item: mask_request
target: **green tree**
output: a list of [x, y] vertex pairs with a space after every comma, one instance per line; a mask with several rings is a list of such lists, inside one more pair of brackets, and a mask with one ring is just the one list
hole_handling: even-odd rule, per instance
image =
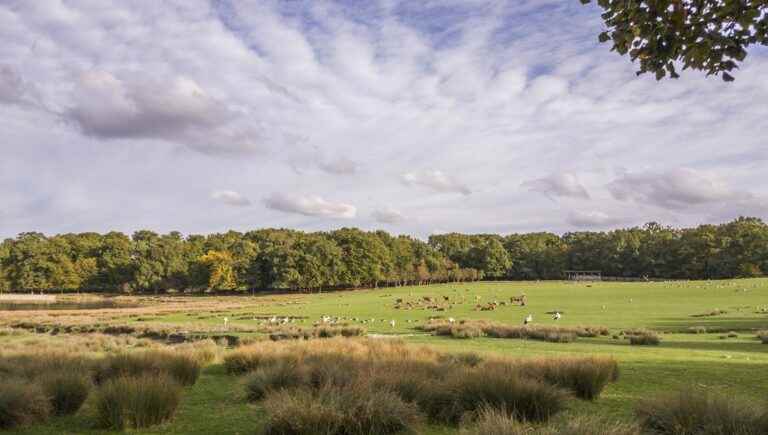
[[[722, 74], [723, 81], [731, 81], [735, 78], [730, 74], [747, 57], [747, 47], [755, 44], [768, 46], [768, 3], [764, 0], [596, 0], [597, 4], [604, 10], [602, 16], [607, 29], [598, 36], [599, 42], [610, 42], [613, 49], [622, 55], [628, 54], [632, 61], [639, 60], [639, 74], [651, 72], [660, 80], [668, 74], [672, 78], [679, 78], [675, 64], [680, 63], [684, 70], [688, 68], [705, 71], [709, 75]], [[592, 0], [579, 0], [585, 5]]]

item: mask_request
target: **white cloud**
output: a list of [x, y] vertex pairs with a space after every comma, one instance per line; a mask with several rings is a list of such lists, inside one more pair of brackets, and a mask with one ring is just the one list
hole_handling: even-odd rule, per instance
[[549, 197], [566, 197], [586, 199], [591, 198], [585, 187], [581, 184], [576, 176], [571, 173], [556, 173], [540, 178], [526, 181], [522, 183], [521, 187], [528, 189], [528, 190], [541, 193]]
[[211, 193], [211, 198], [215, 200], [231, 206], [237, 206], [239, 207], [248, 206], [252, 204], [250, 200], [239, 193], [234, 191], [228, 190], [216, 190]]
[[622, 201], [631, 201], [650, 204], [669, 209], [680, 209], [692, 206], [747, 198], [752, 196], [746, 192], [733, 190], [719, 177], [715, 174], [684, 167], [664, 172], [652, 172], [628, 173], [621, 176], [609, 184], [608, 188], [615, 199]]
[[[34, 229], [50, 232], [146, 228], [202, 232], [270, 226], [327, 229], [338, 227], [337, 212], [278, 214], [264, 207], [221, 207], [216, 215], [197, 212], [210, 204], [210, 180], [241, 192], [321, 192], [326, 202], [341, 199], [366, 211], [360, 225], [376, 225], [372, 212], [388, 203], [419, 214], [398, 223], [397, 230], [426, 237], [434, 227], [457, 231], [570, 231], [569, 211], [587, 200], [608, 216], [632, 216], [632, 223], [653, 220], [685, 226], [745, 213], [768, 217], [760, 202], [768, 196], [764, 127], [768, 114], [767, 53], [755, 49], [740, 68], [736, 82], [728, 84], [689, 70], [678, 80], [657, 82], [650, 76], [634, 76], [635, 65], [595, 41], [602, 24], [597, 7], [556, 0], [462, 0], [415, 2], [372, 0], [350, 8], [348, 2], [210, 1], [200, 0], [135, 3], [102, 0], [98, 9], [86, 0], [0, 2], [0, 86], [0, 197], [11, 204], [0, 225], [0, 237]], [[79, 208], [55, 199], [63, 196], [61, 179], [86, 188]], [[684, 166], [706, 175], [688, 183], [668, 174]], [[289, 210], [326, 210], [324, 204], [310, 208], [284, 205]], [[618, 167], [631, 168], [628, 174], [615, 175]], [[573, 221], [587, 223], [588, 219], [575, 214]]]
[[567, 223], [580, 228], [595, 228], [604, 229], [608, 227], [626, 223], [625, 219], [610, 216], [604, 212], [598, 211], [572, 211], [567, 217]]
[[406, 220], [406, 217], [399, 211], [395, 209], [391, 208], [386, 208], [382, 209], [378, 209], [373, 211], [372, 216], [375, 221], [380, 223], [391, 224], [395, 224], [400, 223]]
[[409, 172], [402, 175], [401, 178], [404, 183], [409, 186], [420, 186], [425, 187], [437, 192], [444, 193], [459, 193], [463, 195], [468, 195], [472, 193], [470, 188], [453, 177], [449, 176], [438, 170], [427, 170], [419, 172]]
[[334, 202], [328, 201], [319, 196], [307, 195], [289, 195], [278, 193], [274, 193], [263, 201], [267, 208], [288, 213], [293, 213], [308, 216], [312, 216], [332, 218], [354, 218], [357, 213], [357, 208], [353, 205], [340, 202]]
[[358, 167], [357, 163], [345, 157], [340, 157], [333, 160], [322, 161], [318, 166], [324, 171], [331, 174], [340, 175], [350, 175], [356, 173]]

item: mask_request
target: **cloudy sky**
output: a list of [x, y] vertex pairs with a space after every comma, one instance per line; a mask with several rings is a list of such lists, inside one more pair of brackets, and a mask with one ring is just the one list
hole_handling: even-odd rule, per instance
[[680, 80], [657, 82], [650, 76], [635, 77], [633, 64], [596, 42], [602, 28], [597, 7], [584, 7], [576, 0], [352, 0], [212, 1], [2, 0], [0, 6], [0, 237], [33, 230], [47, 233], [146, 229], [203, 233], [273, 227], [315, 230], [352, 226], [421, 236], [448, 231], [477, 232], [569, 231], [638, 225], [651, 220], [677, 226], [724, 221], [743, 214], [768, 218], [768, 52], [753, 49], [732, 84], [687, 71]]

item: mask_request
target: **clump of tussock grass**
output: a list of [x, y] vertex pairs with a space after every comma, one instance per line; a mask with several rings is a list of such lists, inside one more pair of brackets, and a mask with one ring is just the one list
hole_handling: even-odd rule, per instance
[[485, 360], [477, 354], [444, 354], [429, 350], [419, 351], [397, 342], [366, 340], [331, 339], [324, 343], [316, 341], [259, 343], [249, 348], [241, 348], [224, 358], [231, 374], [253, 373], [245, 380], [246, 393], [251, 400], [257, 400], [281, 391], [300, 389], [318, 391], [327, 388], [349, 389], [365, 383], [370, 391], [388, 391], [408, 403], [412, 403], [433, 421], [444, 424], [458, 424], [465, 414], [475, 412], [484, 404], [506, 411], [516, 418], [534, 421], [545, 421], [562, 410], [570, 396], [569, 389], [577, 397], [594, 400], [608, 383], [615, 380], [618, 373], [615, 361], [605, 358], [519, 361], [515, 360]]
[[300, 370], [299, 366], [294, 362], [287, 361], [261, 367], [251, 373], [245, 382], [247, 399], [250, 401], [258, 401], [263, 399], [268, 393], [272, 391], [301, 386], [308, 383], [307, 378], [308, 374]]
[[97, 365], [94, 376], [95, 383], [100, 384], [108, 380], [123, 377], [137, 377], [145, 375], [168, 375], [181, 385], [194, 385], [200, 375], [201, 365], [199, 361], [192, 356], [178, 352], [153, 350], [143, 352], [123, 353], [106, 357]]
[[655, 332], [650, 330], [644, 329], [636, 329], [632, 330], [628, 330], [623, 332], [628, 338], [631, 345], [659, 345], [661, 341], [660, 336]]
[[202, 366], [209, 365], [218, 359], [220, 352], [220, 346], [212, 339], [208, 338], [203, 340], [185, 343], [178, 345], [174, 347], [176, 351], [187, 355], [198, 362]]
[[566, 420], [553, 424], [542, 426], [519, 421], [512, 417], [506, 412], [492, 408], [483, 408], [480, 412], [466, 422], [460, 433], [462, 435], [640, 435], [640, 430], [637, 424], [610, 421], [598, 418], [581, 416], [575, 417], [570, 417]]
[[460, 353], [453, 353], [440, 355], [437, 360], [442, 363], [454, 364], [458, 364], [467, 366], [471, 367], [475, 367], [484, 361], [483, 357], [477, 353], [473, 352], [464, 352]]
[[758, 331], [756, 335], [758, 339], [763, 343], [761, 344], [768, 344], [768, 330], [764, 330], [766, 331]]
[[517, 339], [528, 339], [564, 343], [573, 342], [579, 337], [592, 337], [608, 335], [610, 330], [603, 326], [575, 326], [571, 327], [565, 326], [537, 325], [511, 325], [480, 320], [465, 320], [454, 324], [441, 319], [433, 319], [428, 322], [416, 328], [431, 333], [437, 336], [450, 336], [454, 338], [471, 338], [483, 336], [494, 338]]
[[514, 369], [528, 376], [571, 391], [577, 397], [587, 400], [596, 400], [608, 384], [617, 381], [619, 376], [618, 364], [614, 358], [592, 357], [590, 358], [573, 358], [539, 359], [529, 360], [515, 364]]
[[763, 407], [719, 394], [712, 394], [706, 390], [687, 388], [675, 393], [643, 401], [636, 410], [641, 426], [648, 431], [660, 435], [717, 435], [726, 434], [755, 435], [768, 433], [768, 414]]
[[407, 403], [391, 391], [371, 389], [367, 384], [358, 384], [348, 388], [326, 387], [316, 390], [303, 388], [277, 391], [268, 394], [263, 404], [269, 415], [264, 430], [265, 435], [312, 435], [316, 434], [335, 435], [386, 435], [411, 430], [422, 420], [415, 405]]
[[716, 309], [714, 309], [708, 312], [696, 314], [691, 315], [691, 317], [699, 318], [704, 317], [712, 317], [726, 314], [729, 312], [725, 310]]
[[707, 327], [705, 326], [693, 326], [688, 328], [688, 332], [695, 334], [700, 334], [707, 333]]
[[122, 430], [127, 428], [138, 429], [152, 426], [163, 423], [171, 419], [175, 413], [181, 398], [181, 386], [169, 377], [164, 375], [145, 375], [137, 377], [121, 377], [109, 380], [101, 386], [96, 394], [94, 405], [98, 426], [105, 429]]
[[564, 409], [568, 395], [564, 390], [534, 379], [524, 378], [490, 365], [479, 370], [456, 370], [447, 375], [445, 379], [422, 384], [416, 400], [419, 406], [433, 422], [454, 425], [458, 424], [466, 414], [479, 411], [482, 405], [505, 411], [517, 419], [536, 422], [545, 421]]
[[14, 379], [4, 378], [0, 383], [0, 429], [12, 429], [26, 425], [45, 421], [51, 413], [51, 404], [44, 392], [37, 384], [31, 383], [21, 379]]
[[367, 331], [365, 328], [353, 325], [334, 326], [328, 325], [322, 325], [309, 328], [308, 327], [288, 326], [275, 327], [264, 329], [264, 332], [269, 333], [269, 338], [274, 341], [289, 340], [320, 338], [331, 338], [340, 336], [345, 337], [355, 337], [364, 336]]
[[89, 378], [83, 374], [58, 372], [46, 374], [42, 376], [39, 382], [45, 394], [49, 399], [54, 414], [59, 415], [68, 415], [76, 413], [88, 397], [92, 386]]

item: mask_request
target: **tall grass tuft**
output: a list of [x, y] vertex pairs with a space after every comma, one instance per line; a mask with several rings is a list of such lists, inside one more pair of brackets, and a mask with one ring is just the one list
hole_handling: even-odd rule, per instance
[[416, 401], [424, 412], [435, 422], [455, 425], [459, 423], [466, 413], [479, 412], [481, 405], [507, 411], [513, 418], [529, 421], [545, 421], [564, 409], [568, 395], [563, 389], [536, 380], [523, 378], [501, 367], [488, 366], [478, 370], [455, 370], [441, 382], [424, 383]]
[[269, 391], [301, 386], [307, 382], [305, 373], [302, 373], [299, 368], [295, 363], [287, 362], [282, 362], [277, 364], [261, 367], [250, 374], [246, 381], [246, 392], [248, 400], [253, 401], [258, 401], [263, 399]]
[[51, 406], [48, 399], [40, 387], [35, 384], [26, 382], [19, 379], [4, 379], [0, 381], [0, 429], [12, 429], [21, 426], [45, 421], [49, 416], [51, 412]]
[[269, 416], [264, 430], [265, 435], [386, 435], [412, 430], [420, 420], [418, 411], [413, 404], [406, 403], [394, 393], [389, 391], [372, 389], [364, 384], [357, 384], [349, 388], [326, 387], [316, 390], [302, 388], [276, 391], [268, 394], [263, 404]]
[[625, 331], [625, 333], [628, 337], [631, 345], [659, 345], [661, 340], [659, 336], [656, 332], [650, 330], [642, 329], [633, 330]]
[[679, 392], [641, 402], [636, 411], [643, 428], [656, 434], [665, 435], [720, 435], [724, 434], [755, 435], [768, 433], [768, 414], [764, 408], [726, 396], [711, 393], [701, 389], [688, 388]]
[[110, 380], [103, 384], [96, 394], [95, 405], [98, 425], [104, 429], [122, 430], [126, 428], [139, 429], [163, 423], [171, 419], [180, 403], [181, 389], [177, 382], [166, 376], [158, 375], [145, 375], [138, 377], [122, 377]]
[[609, 383], [617, 381], [619, 376], [618, 363], [613, 358], [597, 357], [586, 358], [535, 359], [517, 363], [517, 367], [523, 374], [571, 391], [577, 397], [588, 400], [596, 400]]
[[201, 369], [201, 364], [196, 358], [187, 354], [167, 351], [153, 351], [130, 353], [124, 353], [106, 357], [97, 367], [94, 376], [96, 383], [100, 384], [108, 380], [126, 376], [131, 377], [150, 375], [169, 375], [177, 382], [183, 385], [193, 385], [198, 379]]
[[579, 416], [562, 419], [559, 423], [542, 426], [534, 426], [529, 423], [516, 420], [502, 410], [491, 408], [484, 408], [477, 414], [475, 419], [465, 426], [461, 431], [461, 435], [641, 435], [638, 425], [631, 423], [608, 421], [600, 418]]
[[81, 407], [90, 393], [91, 383], [87, 377], [76, 373], [54, 373], [56, 372], [41, 376], [40, 383], [44, 392], [49, 399], [52, 406], [53, 412], [57, 415], [68, 415], [76, 413]]

